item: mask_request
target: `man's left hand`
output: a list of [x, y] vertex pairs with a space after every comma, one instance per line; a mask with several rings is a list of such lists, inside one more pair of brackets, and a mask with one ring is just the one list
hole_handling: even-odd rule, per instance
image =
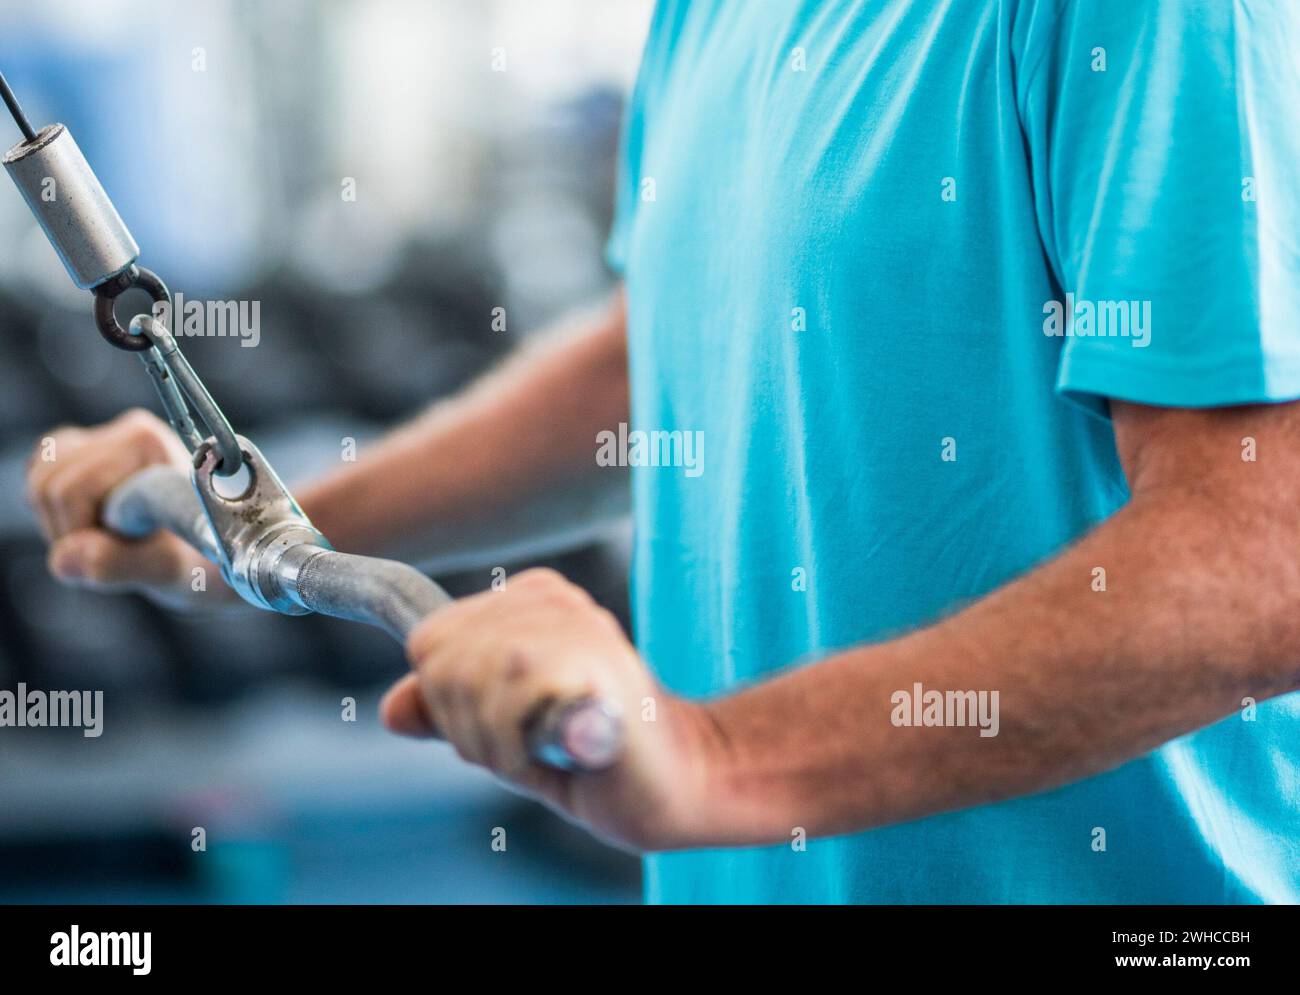
[[[385, 726], [404, 735], [445, 737], [465, 760], [481, 765], [615, 842], [638, 849], [659, 849], [682, 845], [692, 836], [691, 826], [704, 810], [713, 730], [703, 707], [673, 696], [658, 686], [612, 614], [597, 605], [587, 593], [551, 570], [531, 570], [509, 579], [504, 589], [461, 599], [427, 617], [409, 636], [406, 652], [414, 670], [389, 690], [380, 707]], [[524, 735], [525, 722], [548, 702], [569, 700], [592, 696], [621, 711], [625, 732], [624, 750], [615, 766], [600, 772], [565, 773], [539, 765], [528, 756]]]

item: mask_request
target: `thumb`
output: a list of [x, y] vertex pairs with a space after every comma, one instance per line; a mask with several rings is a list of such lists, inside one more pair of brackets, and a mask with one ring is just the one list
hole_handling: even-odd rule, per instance
[[439, 732], [429, 716], [419, 685], [417, 673], [409, 673], [402, 678], [384, 695], [379, 707], [381, 722], [390, 732], [416, 738], [439, 738]]
[[179, 560], [177, 553], [178, 539], [166, 533], [160, 533], [142, 540], [124, 540], [98, 528], [86, 528], [69, 533], [51, 546], [48, 556], [48, 568], [57, 579], [71, 584], [104, 589], [138, 586], [164, 587], [176, 583]]

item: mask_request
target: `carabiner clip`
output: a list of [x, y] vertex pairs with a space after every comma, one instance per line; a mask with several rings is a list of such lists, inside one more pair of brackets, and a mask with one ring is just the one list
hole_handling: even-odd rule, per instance
[[[219, 459], [215, 473], [226, 478], [238, 472], [242, 464], [241, 452], [230, 424], [186, 359], [166, 326], [151, 315], [138, 315], [131, 321], [129, 330], [123, 329], [115, 314], [115, 300], [128, 289], [138, 288], [147, 292], [155, 304], [170, 303], [170, 293], [164, 282], [149, 269], [132, 264], [126, 271], [94, 288], [94, 314], [97, 327], [103, 337], [116, 348], [139, 353], [157, 389], [169, 421], [193, 454], [207, 436], [213, 437]], [[200, 431], [190, 414], [192, 407], [205, 431]]]
[[[242, 454], [235, 434], [227, 419], [180, 350], [172, 334], [163, 324], [151, 315], [141, 314], [131, 320], [130, 329], [134, 337], [149, 343], [153, 348], [143, 359], [159, 393], [169, 421], [193, 453], [207, 436], [211, 436], [218, 461], [215, 471], [219, 476], [228, 477], [238, 472], [242, 464]], [[206, 431], [206, 436], [199, 431], [189, 413], [191, 407]]]

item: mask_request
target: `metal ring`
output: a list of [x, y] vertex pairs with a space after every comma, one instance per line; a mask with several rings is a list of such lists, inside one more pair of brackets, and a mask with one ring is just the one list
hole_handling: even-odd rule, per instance
[[102, 336], [116, 348], [132, 352], [142, 352], [153, 345], [147, 337], [131, 333], [122, 327], [115, 313], [115, 303], [117, 298], [128, 289], [138, 288], [147, 292], [155, 303], [170, 302], [170, 291], [156, 274], [144, 267], [131, 266], [128, 270], [94, 288], [94, 314], [96, 325]]

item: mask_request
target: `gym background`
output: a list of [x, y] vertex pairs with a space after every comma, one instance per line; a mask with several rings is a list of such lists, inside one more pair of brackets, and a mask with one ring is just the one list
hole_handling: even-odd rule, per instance
[[[651, 10], [644, 0], [439, 0], [196, 0], [98, 0], [93, 19], [74, 1], [0, 2], [0, 62], [33, 121], [67, 123], [142, 248], [141, 260], [189, 300], [260, 301], [259, 342], [250, 349], [237, 337], [180, 339], [184, 350], [239, 430], [254, 439], [291, 486], [341, 458], [346, 438], [361, 444], [464, 384], [566, 308], [598, 297], [612, 285], [600, 255], [610, 219], [620, 117]], [[86, 739], [79, 729], [0, 729], [0, 902], [619, 902], [639, 899], [638, 862], [601, 845], [457, 759], [446, 746], [400, 741], [377, 726], [377, 697], [406, 667], [400, 648], [382, 631], [337, 620], [253, 612], [213, 619], [169, 614], [136, 597], [87, 594], [54, 584], [23, 493], [24, 464], [43, 432], [62, 423], [99, 423], [132, 406], [159, 407], [140, 361], [105, 344], [92, 323], [90, 294], [76, 289], [9, 183], [0, 192], [0, 576], [0, 686], [104, 691], [104, 735]], [[615, 529], [550, 562], [626, 618], [626, 535]], [[440, 578], [456, 594], [487, 587], [485, 571]], [[118, 314], [148, 310], [147, 298], [126, 296]], [[341, 720], [343, 698], [357, 699], [356, 722]], [[491, 847], [496, 827], [507, 828], [506, 852]], [[206, 830], [206, 851], [191, 848], [195, 827]], [[506, 331], [492, 329], [496, 307], [506, 308]], [[20, 140], [6, 119], [5, 149]]]

